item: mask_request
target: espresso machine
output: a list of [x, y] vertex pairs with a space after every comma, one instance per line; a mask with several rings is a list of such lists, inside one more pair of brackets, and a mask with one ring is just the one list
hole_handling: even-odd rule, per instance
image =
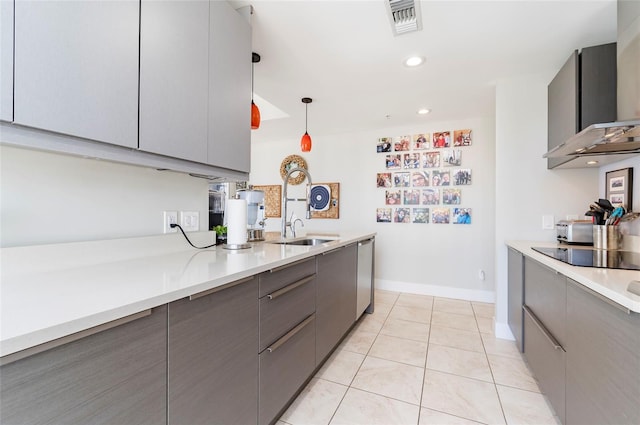
[[264, 231], [265, 211], [264, 203], [265, 195], [263, 190], [253, 190], [251, 186], [247, 189], [242, 189], [237, 191], [237, 196], [241, 199], [245, 199], [247, 204], [247, 241], [251, 242], [264, 240]]

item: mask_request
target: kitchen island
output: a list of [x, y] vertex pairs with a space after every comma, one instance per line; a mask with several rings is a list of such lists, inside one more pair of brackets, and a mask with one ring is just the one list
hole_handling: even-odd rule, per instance
[[[360, 247], [374, 239], [374, 234], [315, 235], [325, 241], [309, 246], [279, 244], [272, 241], [252, 243], [249, 249], [229, 250], [219, 247], [195, 251], [178, 235], [2, 249], [2, 422], [34, 423], [42, 421], [73, 423], [251, 423], [268, 424], [275, 420], [351, 328], [362, 311], [356, 308]], [[207, 231], [201, 235], [189, 234], [200, 247], [214, 238]], [[373, 298], [370, 294], [369, 312], [373, 307]]]

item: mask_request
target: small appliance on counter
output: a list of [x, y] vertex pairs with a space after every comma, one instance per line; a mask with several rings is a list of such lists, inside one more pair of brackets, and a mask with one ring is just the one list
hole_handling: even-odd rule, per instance
[[563, 243], [577, 245], [593, 245], [593, 223], [589, 220], [561, 220], [556, 224], [557, 232], [557, 238], [558, 242]]
[[250, 185], [248, 189], [237, 190], [238, 199], [244, 199], [247, 203], [247, 238], [248, 242], [260, 241], [264, 241], [264, 228], [265, 216], [264, 203], [265, 195], [263, 190], [253, 190]]

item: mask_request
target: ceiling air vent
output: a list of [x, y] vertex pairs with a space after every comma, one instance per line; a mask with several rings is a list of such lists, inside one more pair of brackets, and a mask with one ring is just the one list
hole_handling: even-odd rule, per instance
[[420, 12], [419, 1], [413, 0], [387, 0], [386, 3], [391, 24], [394, 35], [399, 35], [410, 32], [417, 31], [422, 29], [421, 16]]

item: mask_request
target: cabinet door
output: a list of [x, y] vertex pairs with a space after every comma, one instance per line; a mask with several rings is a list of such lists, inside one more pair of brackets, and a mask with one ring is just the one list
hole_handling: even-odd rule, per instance
[[580, 86], [581, 106], [579, 131], [593, 124], [607, 122], [614, 122], [617, 118], [617, 86], [616, 81], [617, 75], [617, 54], [616, 43], [594, 46], [582, 49], [580, 54], [581, 70]]
[[212, 1], [210, 11], [211, 29], [209, 43], [209, 106], [208, 164], [244, 172], [250, 172], [250, 144], [251, 138], [250, 119], [251, 97], [251, 28], [248, 22], [225, 1]]
[[640, 314], [627, 311], [621, 307], [592, 293], [581, 285], [569, 279], [567, 303], [567, 338], [566, 347], [567, 353], [566, 376], [566, 424], [640, 424]]
[[13, 65], [14, 15], [14, 0], [0, 0], [0, 120], [9, 122], [13, 121]]
[[339, 342], [355, 321], [357, 300], [356, 295], [357, 265], [357, 245], [353, 244], [318, 256], [317, 275], [316, 324], [316, 363], [320, 364]]
[[[525, 275], [524, 281], [525, 303], [533, 312], [550, 332], [563, 346], [566, 339], [566, 277], [561, 274], [538, 262], [527, 257], [525, 257], [524, 271]], [[527, 348], [525, 343], [524, 349], [526, 352]]]
[[508, 324], [516, 340], [517, 345], [521, 353], [524, 349], [523, 340], [523, 318], [524, 292], [524, 264], [523, 255], [512, 248], [508, 248]]
[[5, 365], [0, 368], [1, 395], [0, 400], [0, 424], [31, 424], [146, 424], [153, 425], [166, 423], [166, 351], [167, 335], [166, 330], [167, 310], [164, 306], [156, 309], [149, 315], [115, 327]]
[[263, 425], [271, 424], [286, 407], [290, 401], [303, 386], [307, 379], [311, 376], [315, 366], [315, 316], [311, 315], [274, 343], [259, 355], [260, 372], [259, 387], [259, 403], [258, 424]]
[[251, 280], [207, 295], [177, 301], [169, 304], [168, 385], [168, 406], [169, 424], [187, 424], [191, 425], [206, 424], [253, 424], [257, 423], [258, 359], [258, 296], [257, 277]]
[[140, 56], [140, 150], [203, 163], [207, 163], [208, 75], [209, 0], [186, 1], [141, 0]]
[[112, 1], [43, 1], [15, 0], [15, 61], [14, 122], [22, 125], [129, 147], [137, 147], [138, 113], [139, 2], [134, 0]]
[[[575, 50], [548, 86], [548, 151], [558, 146], [574, 135], [579, 131], [579, 94], [578, 90], [579, 74], [579, 58], [578, 51]], [[568, 160], [564, 158], [548, 158], [548, 168], [553, 168]]]
[[553, 337], [536, 316], [525, 305], [524, 324], [524, 356], [541, 388], [542, 392], [546, 395], [556, 414], [560, 419], [565, 424], [565, 362], [566, 354], [562, 346]]

